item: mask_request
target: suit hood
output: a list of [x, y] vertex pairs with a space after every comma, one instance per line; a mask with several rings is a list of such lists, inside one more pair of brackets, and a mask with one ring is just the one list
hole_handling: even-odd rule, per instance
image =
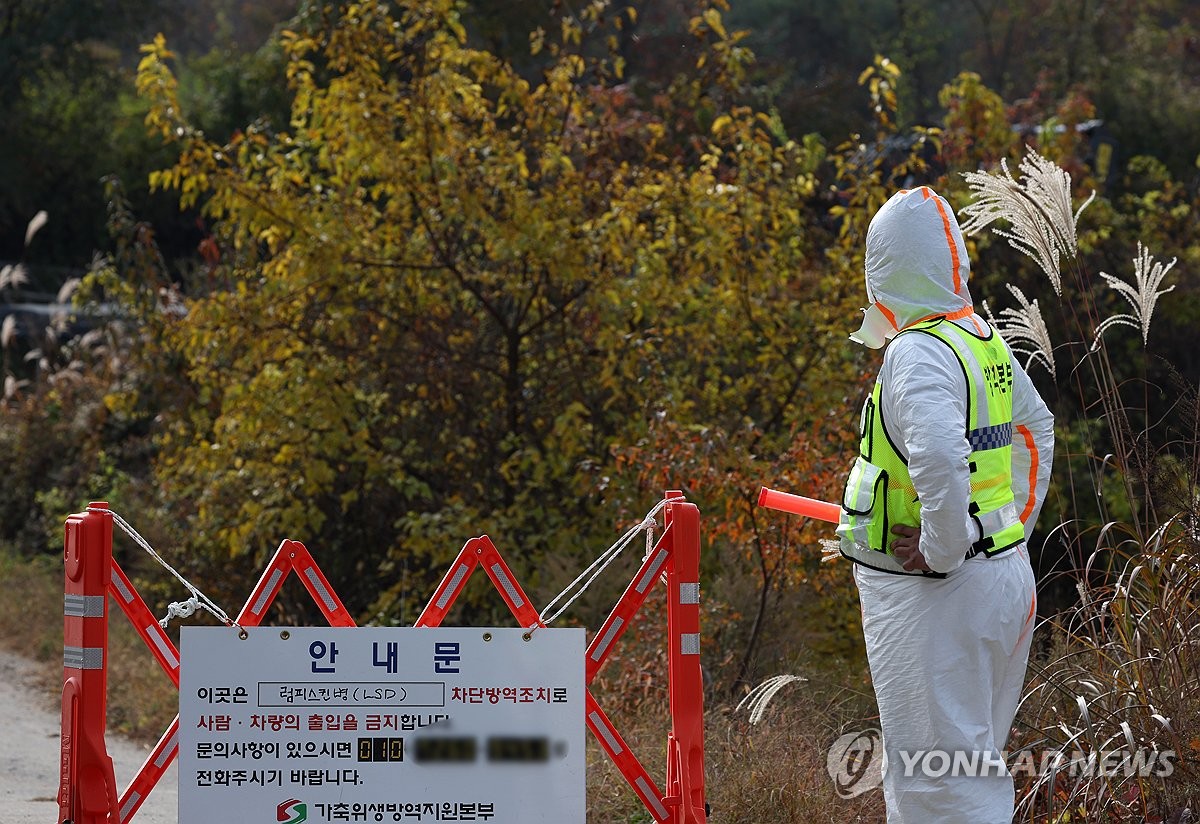
[[866, 311], [862, 326], [850, 338], [872, 348], [879, 348], [899, 331], [923, 319], [941, 314], [962, 316], [972, 311], [972, 299], [967, 286], [970, 272], [969, 262], [960, 227], [947, 201], [928, 187], [897, 191], [872, 218], [867, 234], [865, 262], [867, 295], [871, 305]]

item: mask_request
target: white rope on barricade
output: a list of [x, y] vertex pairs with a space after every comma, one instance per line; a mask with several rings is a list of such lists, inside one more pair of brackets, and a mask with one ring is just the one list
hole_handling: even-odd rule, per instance
[[[542, 624], [548, 626], [568, 609], [627, 547], [639, 533], [646, 532], [646, 558], [653, 549], [657, 514], [669, 504], [686, 501], [685, 497], [674, 497], [661, 500], [642, 519], [623, 534], [617, 541], [601, 554], [578, 576], [541, 610]], [[191, 598], [169, 604], [167, 615], [158, 622], [165, 630], [172, 619], [189, 617], [202, 608], [227, 626], [236, 626], [224, 611], [169, 564], [125, 519], [111, 509], [89, 506], [86, 511], [110, 515], [117, 526], [192, 593]], [[572, 592], [571, 596], [551, 615], [546, 615], [559, 601]]]
[[[639, 533], [646, 531], [646, 557], [652, 551], [654, 531], [658, 513], [668, 504], [686, 501], [685, 497], [675, 497], [662, 500], [639, 522], [629, 529], [617, 541], [601, 554], [570, 584], [550, 601], [541, 611], [543, 625], [548, 626], [577, 600], [615, 558], [621, 554]], [[579, 589], [551, 615], [545, 616], [562, 598], [574, 590], [578, 585]]]
[[223, 610], [178, 572], [122, 517], [111, 509], [96, 507], [88, 507], [87, 512], [110, 514], [115, 524], [123, 531], [139, 546], [175, 577], [178, 581], [192, 593], [191, 597], [184, 601], [170, 603], [167, 615], [159, 621], [161, 628], [166, 629], [173, 618], [179, 617], [186, 618], [194, 614], [197, 609], [203, 609], [207, 611], [228, 627], [236, 625]]

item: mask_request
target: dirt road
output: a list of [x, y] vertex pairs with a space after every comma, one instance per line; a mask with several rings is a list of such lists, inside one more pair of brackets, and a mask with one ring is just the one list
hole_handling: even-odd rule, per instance
[[[56, 798], [61, 717], [53, 709], [56, 696], [36, 687], [31, 664], [12, 654], [0, 649], [0, 824], [56, 824], [59, 810]], [[177, 824], [177, 770], [174, 763], [139, 810], [128, 824]], [[147, 749], [111, 734], [107, 740], [109, 754], [113, 759], [119, 795], [148, 755]]]

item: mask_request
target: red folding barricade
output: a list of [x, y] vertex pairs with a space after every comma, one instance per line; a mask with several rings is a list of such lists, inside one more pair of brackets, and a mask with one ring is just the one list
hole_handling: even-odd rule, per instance
[[[665, 505], [665, 530], [594, 637], [586, 652], [586, 681], [589, 686], [634, 615], [647, 598], [654, 583], [661, 578], [667, 584], [669, 699], [672, 726], [667, 739], [667, 794], [661, 793], [589, 690], [587, 698], [587, 725], [656, 821], [674, 824], [704, 824], [708, 817], [704, 793], [703, 696], [700, 662], [699, 557], [700, 543], [699, 512], [695, 504], [675, 502]], [[680, 491], [667, 491], [668, 500], [682, 498]]]
[[[105, 503], [92, 503], [87, 512], [68, 517], [65, 528], [64, 673], [60, 786], [58, 795], [60, 824], [126, 824], [136, 812], [178, 753], [178, 715], [168, 727], [124, 793], [118, 797], [112, 763], [105, 748], [108, 596], [112, 595], [174, 685], [179, 686], [179, 652], [111, 555], [113, 518]], [[669, 697], [672, 726], [667, 738], [666, 794], [660, 790], [589, 690], [585, 697], [585, 723], [657, 823], [704, 824], [707, 814], [704, 791], [703, 699], [699, 654], [699, 511], [676, 491], [667, 492], [665, 530], [585, 651], [585, 682], [590, 684], [658, 580], [664, 580], [668, 589]], [[485, 535], [466, 542], [414, 626], [439, 627], [475, 569], [482, 567], [520, 626], [532, 632], [546, 625], [491, 540]], [[282, 541], [235, 621], [241, 627], [258, 626], [290, 573], [295, 572], [332, 627], [356, 625], [307, 549], [299, 541]]]
[[[59, 820], [83, 824], [108, 824], [110, 812], [117, 808], [116, 787], [112, 759], [108, 756], [105, 741], [107, 678], [107, 585], [111, 567], [111, 552], [93, 551], [97, 547], [112, 547], [112, 518], [90, 513], [68, 517], [64, 539], [64, 667], [62, 701], [62, 731], [60, 757]], [[91, 507], [105, 507], [102, 502]]]
[[[130, 821], [178, 753], [178, 716], [169, 725], [124, 792], [117, 796], [112, 764], [104, 743], [107, 706], [107, 596], [112, 596], [175, 686], [179, 685], [180, 654], [111, 554], [113, 518], [105, 503], [91, 503], [86, 513], [70, 516], [66, 522], [65, 555], [63, 732], [59, 795], [59, 824], [123, 824]], [[303, 544], [287, 539], [281, 543], [235, 623], [242, 626], [258, 626], [291, 571], [296, 573], [332, 626], [351, 626], [355, 623]]]
[[[590, 685], [657, 581], [665, 580], [668, 589], [669, 697], [672, 726], [667, 739], [667, 794], [662, 793], [589, 690], [585, 700], [586, 724], [656, 822], [672, 824], [704, 824], [708, 817], [704, 794], [703, 698], [700, 658], [699, 564], [700, 539], [698, 507], [681, 501], [682, 492], [668, 490], [664, 532], [585, 651], [585, 684]], [[419, 618], [415, 626], [439, 626], [475, 569], [481, 565], [521, 626], [532, 630], [545, 625], [489, 538], [483, 536], [468, 542], [453, 563]]]

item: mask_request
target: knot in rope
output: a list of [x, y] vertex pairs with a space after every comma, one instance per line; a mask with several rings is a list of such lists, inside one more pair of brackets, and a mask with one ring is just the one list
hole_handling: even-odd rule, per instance
[[192, 594], [186, 601], [170, 603], [167, 616], [158, 622], [165, 630], [173, 617], [190, 617], [198, 608], [206, 610], [226, 626], [236, 625], [223, 610], [171, 566], [122, 516], [107, 508], [88, 506], [87, 512], [111, 515], [114, 524], [127, 534], [133, 541], [169, 572]]
[[158, 622], [165, 631], [173, 618], [187, 618], [192, 616], [200, 606], [199, 599], [194, 595], [185, 601], [179, 602], [172, 602], [168, 607], [168, 614]]

